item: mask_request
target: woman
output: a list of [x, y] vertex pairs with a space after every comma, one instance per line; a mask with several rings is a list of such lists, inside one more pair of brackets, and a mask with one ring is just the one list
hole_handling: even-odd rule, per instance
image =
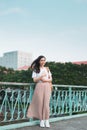
[[40, 127], [50, 127], [49, 120], [49, 104], [51, 93], [51, 88], [52, 76], [50, 71], [48, 67], [45, 67], [46, 59], [44, 56], [39, 56], [36, 60], [35, 59], [31, 65], [32, 70], [33, 69], [32, 77], [34, 82], [36, 82], [36, 86], [34, 92], [34, 93], [31, 104], [30, 105], [27, 112], [27, 117], [29, 117], [36, 118], [40, 120]]

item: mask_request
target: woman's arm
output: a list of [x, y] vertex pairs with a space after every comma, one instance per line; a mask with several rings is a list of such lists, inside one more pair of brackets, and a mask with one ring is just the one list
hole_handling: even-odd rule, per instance
[[44, 82], [52, 82], [52, 75], [48, 75], [48, 78], [41, 77], [43, 78], [40, 79]]
[[44, 72], [41, 76], [33, 78], [34, 83], [35, 82], [38, 82], [39, 80], [43, 81], [43, 77], [47, 75], [45, 74]]
[[42, 81], [45, 82], [52, 82], [52, 75], [49, 68], [47, 67], [46, 67], [48, 74], [48, 79], [43, 77], [42, 76]]
[[52, 82], [52, 79], [46, 79], [42, 78], [42, 81], [45, 82]]

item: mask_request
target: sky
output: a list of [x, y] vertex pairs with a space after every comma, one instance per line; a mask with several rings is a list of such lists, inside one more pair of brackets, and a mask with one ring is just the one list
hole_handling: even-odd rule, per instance
[[0, 0], [0, 56], [1, 56], [6, 52], [18, 50], [20, 51], [32, 53], [33, 55], [33, 59], [38, 57], [39, 55], [43, 55], [46, 57], [47, 61], [64, 62], [83, 61], [87, 61], [87, 0]]

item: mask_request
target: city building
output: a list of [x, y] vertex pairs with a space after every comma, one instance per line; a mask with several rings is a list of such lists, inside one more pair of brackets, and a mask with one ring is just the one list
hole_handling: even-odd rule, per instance
[[26, 66], [30, 66], [30, 65], [32, 61], [32, 54], [30, 53], [28, 53], [20, 51], [10, 51], [12, 52], [8, 52], [4, 53], [2, 57], [0, 57], [0, 66], [2, 66], [8, 68], [14, 68], [12, 69], [16, 70], [21, 67]]
[[20, 67], [16, 70], [22, 71], [20, 70], [27, 70], [31, 67], [29, 66], [25, 66], [27, 65]]
[[87, 64], [87, 61], [78, 61], [74, 62], [71, 63], [75, 64], [79, 64], [77, 65], [86, 64]]

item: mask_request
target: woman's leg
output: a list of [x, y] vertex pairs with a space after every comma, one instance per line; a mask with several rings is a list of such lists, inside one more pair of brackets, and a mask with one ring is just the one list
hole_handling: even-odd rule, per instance
[[46, 127], [50, 127], [49, 121], [49, 117], [50, 111], [49, 105], [51, 93], [51, 89], [50, 88], [49, 83], [45, 83], [47, 84], [44, 86], [44, 94], [43, 107], [43, 120], [45, 120], [45, 123]]
[[43, 106], [43, 91], [44, 93], [43, 89], [44, 89], [41, 83], [38, 83], [35, 88], [34, 93], [31, 104], [30, 105], [28, 109], [27, 116], [28, 117], [34, 117], [38, 119], [43, 120], [42, 114]]

